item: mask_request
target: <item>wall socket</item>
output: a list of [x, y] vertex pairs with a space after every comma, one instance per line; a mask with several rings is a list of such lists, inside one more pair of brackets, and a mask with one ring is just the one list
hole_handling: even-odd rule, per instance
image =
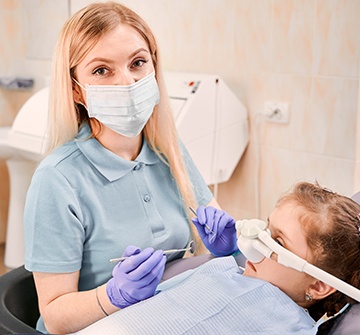
[[267, 122], [281, 123], [285, 124], [289, 122], [289, 108], [288, 103], [273, 101], [266, 101], [264, 104], [264, 113], [263, 113], [266, 118]]

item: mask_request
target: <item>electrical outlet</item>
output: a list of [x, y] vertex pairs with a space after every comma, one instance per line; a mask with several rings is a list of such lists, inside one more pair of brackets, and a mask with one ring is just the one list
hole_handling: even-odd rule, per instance
[[270, 122], [278, 123], [282, 123], [284, 124], [289, 122], [289, 112], [288, 103], [279, 102], [273, 101], [266, 101], [264, 104], [264, 115], [266, 116], [266, 120]]

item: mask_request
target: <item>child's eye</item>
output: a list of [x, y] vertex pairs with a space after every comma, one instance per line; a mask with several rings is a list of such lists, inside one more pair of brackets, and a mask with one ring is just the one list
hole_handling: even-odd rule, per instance
[[282, 243], [278, 240], [280, 239], [274, 239], [276, 243], [283, 247]]

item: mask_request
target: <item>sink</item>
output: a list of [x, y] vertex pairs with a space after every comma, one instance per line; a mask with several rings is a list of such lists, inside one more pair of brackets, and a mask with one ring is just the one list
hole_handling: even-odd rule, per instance
[[26, 194], [33, 174], [37, 165], [42, 158], [45, 151], [46, 141], [46, 133], [48, 113], [48, 98], [49, 92], [48, 88], [43, 88], [30, 97], [20, 109], [11, 127], [0, 127], [0, 159], [5, 160], [8, 168], [10, 183], [10, 194], [6, 234], [5, 255], [4, 263], [7, 268], [16, 268], [24, 264], [24, 245], [23, 216]]

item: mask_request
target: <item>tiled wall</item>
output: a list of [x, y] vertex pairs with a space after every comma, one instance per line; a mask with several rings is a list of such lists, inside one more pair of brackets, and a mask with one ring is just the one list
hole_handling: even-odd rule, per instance
[[[355, 130], [360, 129], [359, 106], [360, 1], [356, 0], [126, 0], [121, 1], [135, 10], [148, 21], [158, 38], [165, 70], [213, 73], [220, 75], [242, 101], [249, 111], [251, 139], [245, 154], [229, 182], [219, 185], [218, 199], [221, 205], [237, 218], [256, 216], [257, 193], [260, 207], [260, 217], [266, 218], [279, 195], [298, 180], [318, 181], [322, 184], [339, 192], [349, 195], [360, 188], [360, 149]], [[58, 32], [61, 15], [76, 11], [91, 1], [87, 0], [0, 0], [0, 76], [19, 74], [35, 76], [40, 82], [48, 74], [53, 32]], [[268, 123], [255, 115], [261, 111], [266, 100], [289, 102], [290, 122], [284, 125]], [[17, 93], [0, 91], [0, 126], [8, 124], [16, 112], [20, 99]], [[49, 47], [44, 49], [40, 43], [35, 47], [31, 40], [39, 42], [37, 32], [46, 30], [47, 34], [42, 39]], [[259, 192], [255, 189], [257, 165], [255, 143], [258, 143], [259, 159]], [[33, 35], [25, 34], [23, 26], [30, 24]], [[4, 192], [1, 186], [0, 200], [4, 202]], [[2, 186], [5, 178], [2, 173], [0, 177]], [[48, 15], [43, 16], [43, 11], [51, 11]], [[40, 27], [30, 22], [41, 22]], [[256, 130], [257, 141], [253, 138]], [[10, 47], [4, 51], [6, 43]]]
[[[28, 90], [9, 90], [0, 88], [0, 126], [10, 126], [20, 108], [31, 95], [39, 89], [43, 87], [50, 73], [52, 51], [60, 28], [68, 16], [69, 10], [68, 1], [64, 0], [0, 0], [0, 77], [24, 77], [35, 79], [35, 88]], [[0, 160], [0, 243], [4, 241], [7, 217], [9, 190], [9, 183], [8, 174], [5, 162]]]

